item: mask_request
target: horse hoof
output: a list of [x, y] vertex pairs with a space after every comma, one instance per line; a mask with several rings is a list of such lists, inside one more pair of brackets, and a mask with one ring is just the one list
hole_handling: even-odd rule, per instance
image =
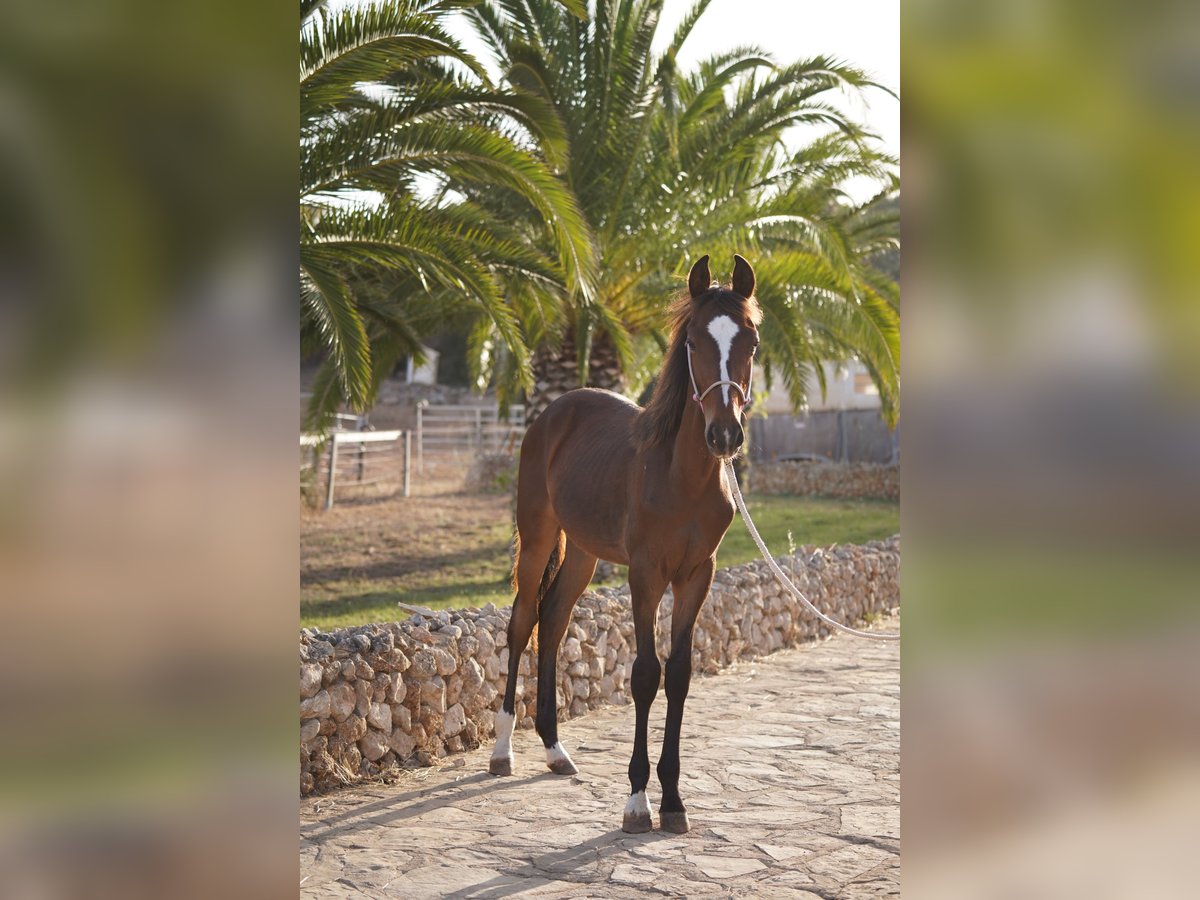
[[512, 769], [513, 761], [512, 757], [492, 757], [489, 762], [489, 774], [496, 776], [508, 776], [512, 775]]
[[660, 830], [678, 834], [687, 833], [690, 829], [690, 825], [686, 811], [660, 811]]
[[622, 830], [627, 833], [637, 834], [650, 832], [653, 828], [652, 820], [649, 813], [627, 813], [624, 814]]
[[556, 774], [569, 776], [577, 774], [577, 770], [567, 752], [559, 742], [555, 742], [552, 746], [546, 748], [547, 760], [547, 767]]

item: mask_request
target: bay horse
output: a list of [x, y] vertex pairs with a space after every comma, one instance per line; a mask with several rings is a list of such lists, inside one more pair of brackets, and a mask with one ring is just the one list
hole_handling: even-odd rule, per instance
[[665, 734], [657, 770], [662, 788], [660, 828], [677, 834], [689, 830], [687, 814], [678, 791], [680, 731], [691, 676], [693, 627], [713, 580], [717, 549], [736, 511], [722, 462], [737, 455], [744, 441], [742, 412], [748, 399], [761, 314], [754, 296], [755, 276], [749, 262], [737, 255], [729, 289], [712, 281], [707, 254], [690, 268], [687, 290], [671, 305], [671, 338], [652, 398], [644, 409], [614, 392], [587, 388], [570, 391], [552, 402], [530, 426], [521, 446], [517, 494], [517, 561], [514, 567], [515, 598], [508, 630], [508, 676], [503, 702], [495, 721], [497, 740], [488, 770], [495, 775], [511, 775], [516, 683], [520, 658], [536, 624], [539, 629], [536, 729], [544, 744], [550, 771], [569, 776], [577, 771], [557, 735], [556, 678], [558, 650], [576, 602], [591, 581], [599, 558], [628, 566], [637, 651], [629, 682], [637, 711], [634, 747], [628, 771], [632, 791], [623, 816], [623, 830], [639, 834], [653, 827], [646, 791], [649, 779], [648, 716], [663, 674], [655, 645], [656, 612], [668, 583], [674, 594], [670, 649], [665, 672], [667, 707]]

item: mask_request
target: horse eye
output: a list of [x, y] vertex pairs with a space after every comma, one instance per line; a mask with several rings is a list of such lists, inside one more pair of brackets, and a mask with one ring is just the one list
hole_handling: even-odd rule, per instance
[[686, 344], [687, 348], [694, 351], [695, 349], [695, 345], [693, 341], [689, 338], [690, 339], [686, 339]]

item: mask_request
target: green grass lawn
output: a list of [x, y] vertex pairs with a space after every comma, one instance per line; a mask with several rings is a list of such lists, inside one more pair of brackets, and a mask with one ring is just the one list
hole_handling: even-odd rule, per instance
[[[761, 535], [775, 557], [799, 546], [859, 543], [890, 537], [900, 531], [899, 503], [890, 501], [866, 501], [830, 500], [791, 496], [746, 495], [747, 506]], [[739, 514], [731, 525], [719, 548], [717, 560], [718, 568], [738, 565], [760, 558], [760, 554]]]
[[[427, 568], [397, 576], [371, 573], [369, 565], [323, 574], [319, 585], [304, 584], [301, 600], [301, 625], [326, 629], [408, 617], [396, 604], [402, 602], [434, 608], [481, 606], [490, 602], [502, 607], [512, 602], [509, 586], [509, 534], [506, 522], [477, 528], [458, 548], [453, 545], [456, 536], [448, 532], [445, 538], [447, 552]], [[753, 518], [773, 554], [778, 555], [805, 544], [822, 546], [837, 543], [857, 543], [889, 537], [899, 531], [899, 504], [895, 502], [831, 500], [788, 496], [748, 495], [747, 500]], [[758, 551], [739, 516], [733, 522], [718, 552], [718, 566], [726, 567], [758, 559]], [[623, 570], [613, 584], [625, 580]]]

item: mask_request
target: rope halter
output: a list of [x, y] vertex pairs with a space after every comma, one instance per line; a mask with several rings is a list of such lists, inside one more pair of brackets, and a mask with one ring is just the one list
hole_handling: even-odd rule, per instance
[[709, 385], [703, 392], [699, 391], [694, 374], [692, 363], [692, 349], [691, 344], [686, 345], [689, 374], [693, 390], [692, 399], [699, 403], [714, 389], [723, 385], [728, 385], [736, 389], [741, 396], [743, 408], [747, 408], [750, 404], [749, 399], [751, 395], [753, 375], [753, 361], [751, 365], [750, 379], [745, 389], [741, 384], [732, 380], [718, 380]]

